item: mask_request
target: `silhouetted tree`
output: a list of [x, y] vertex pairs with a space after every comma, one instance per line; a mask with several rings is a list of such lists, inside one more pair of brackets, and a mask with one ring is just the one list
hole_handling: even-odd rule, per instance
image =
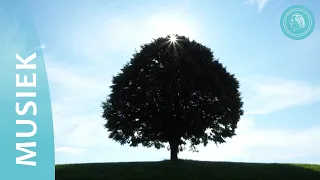
[[[147, 147], [164, 148], [164, 143], [169, 142], [171, 153], [171, 160], [178, 160], [177, 155], [179, 151], [183, 151], [187, 141], [189, 141], [191, 150], [196, 150], [195, 146], [201, 143], [206, 146], [210, 140], [217, 144], [224, 143], [226, 138], [234, 136], [238, 121], [243, 113], [242, 107], [243, 105], [239, 90], [239, 82], [213, 55], [212, 51], [208, 48], [183, 36], [174, 35], [155, 39], [150, 43], [141, 46], [141, 51], [134, 54], [130, 62], [125, 65], [117, 76], [113, 77], [113, 83], [109, 97], [102, 103], [103, 113], [102, 117], [107, 120], [105, 126], [110, 133], [108, 137], [122, 144], [129, 144], [134, 147], [140, 145]], [[175, 37], [176, 41], [171, 39]]]

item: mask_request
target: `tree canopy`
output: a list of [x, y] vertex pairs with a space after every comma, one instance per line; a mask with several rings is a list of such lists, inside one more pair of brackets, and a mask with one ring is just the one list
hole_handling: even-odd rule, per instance
[[135, 146], [141, 145], [147, 147], [163, 148], [165, 143], [169, 143], [171, 152], [171, 160], [178, 160], [178, 152], [184, 150], [184, 147], [189, 141], [191, 150], [196, 150], [197, 145], [202, 144], [205, 146], [211, 141], [217, 144], [224, 143], [226, 139], [234, 136], [238, 121], [243, 114], [242, 108], [243, 104], [239, 90], [239, 83], [235, 76], [227, 71], [226, 67], [223, 66], [219, 59], [215, 58], [211, 49], [195, 41], [183, 36], [173, 35], [174, 36], [161, 37], [141, 46], [141, 50], [135, 53], [131, 59], [112, 80], [111, 93], [102, 104], [103, 113], [102, 117], [106, 120], [105, 127], [109, 132], [109, 138], [121, 143]]

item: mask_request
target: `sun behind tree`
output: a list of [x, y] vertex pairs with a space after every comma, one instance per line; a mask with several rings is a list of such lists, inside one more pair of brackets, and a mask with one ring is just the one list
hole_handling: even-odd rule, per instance
[[108, 137], [122, 144], [128, 144], [134, 147], [141, 145], [147, 147], [164, 148], [164, 143], [169, 142], [171, 153], [170, 160], [178, 160], [178, 152], [184, 150], [183, 146], [189, 141], [191, 150], [195, 150], [197, 145], [202, 144], [207, 145], [210, 140], [217, 144], [224, 143], [226, 138], [230, 138], [235, 135], [235, 131], [238, 122], [243, 113], [242, 107], [243, 105], [239, 90], [239, 82], [213, 55], [212, 51], [208, 48], [183, 36], [173, 35], [165, 37], [162, 37], [154, 40], [150, 43], [141, 46], [141, 51], [134, 54], [130, 62], [125, 65], [117, 76], [113, 77], [113, 84], [111, 87], [111, 93], [106, 100], [102, 103], [103, 113], [102, 117], [106, 120], [105, 128], [110, 132]]
[[177, 39], [178, 38], [174, 35], [171, 35], [170, 38], [170, 42], [172, 43], [176, 43]]

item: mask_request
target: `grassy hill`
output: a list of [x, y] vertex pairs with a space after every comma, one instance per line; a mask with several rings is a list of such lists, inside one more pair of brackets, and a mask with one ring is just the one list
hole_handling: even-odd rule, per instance
[[127, 163], [81, 164], [59, 165], [56, 166], [56, 180], [320, 180], [320, 165], [296, 164], [269, 164], [247, 163], [215, 162], [187, 161], [179, 161], [175, 162], [165, 161], [159, 162], [137, 162]]

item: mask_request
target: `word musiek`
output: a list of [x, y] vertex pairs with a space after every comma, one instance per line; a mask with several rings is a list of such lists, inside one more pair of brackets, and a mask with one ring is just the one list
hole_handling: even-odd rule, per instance
[[[16, 132], [16, 138], [30, 138], [34, 136], [37, 132], [37, 127], [36, 123], [32, 120], [23, 118], [27, 113], [31, 113], [35, 117], [37, 114], [37, 107], [36, 103], [31, 99], [36, 97], [36, 92], [18, 92], [17, 90], [16, 95], [17, 102], [15, 107], [17, 115], [19, 115], [19, 119], [16, 120], [16, 125], [23, 126], [31, 126], [32, 128], [30, 132]], [[36, 166], [36, 161], [28, 160], [36, 156], [36, 152], [28, 149], [29, 148], [36, 148], [36, 142], [16, 142], [16, 150], [24, 152], [26, 154], [22, 156], [16, 157], [16, 164], [31, 166]], [[36, 73], [32, 73], [31, 76], [25, 75], [24, 74], [23, 79], [21, 74], [17, 73], [16, 76], [16, 88], [36, 88]], [[34, 59], [36, 58], [36, 53], [35, 53], [25, 59], [23, 59], [20, 55], [16, 54], [16, 59], [20, 61], [16, 65], [16, 70], [28, 70], [23, 72], [34, 71], [36, 70], [36, 63], [32, 64]], [[27, 103], [21, 103], [17, 100], [20, 100]]]

